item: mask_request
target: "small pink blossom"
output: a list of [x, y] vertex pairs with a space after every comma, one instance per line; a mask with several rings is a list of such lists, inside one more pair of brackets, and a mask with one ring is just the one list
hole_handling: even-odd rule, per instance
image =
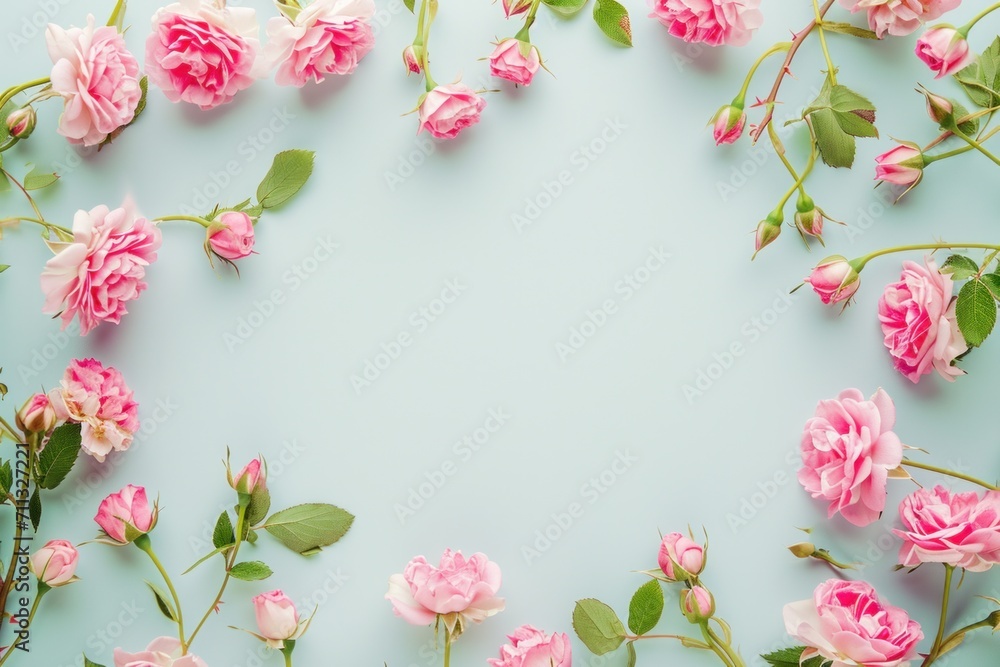
[[721, 108], [713, 119], [713, 135], [716, 145], [732, 144], [742, 136], [747, 120], [746, 113], [740, 108], [730, 105]]
[[137, 536], [146, 534], [154, 528], [157, 520], [157, 509], [149, 504], [145, 488], [140, 486], [128, 485], [120, 491], [109, 495], [100, 503], [95, 520], [110, 539], [120, 544], [128, 544], [135, 540]]
[[153, 640], [144, 651], [132, 654], [117, 647], [114, 652], [114, 667], [208, 667], [207, 663], [196, 655], [189, 653], [185, 654], [179, 640], [174, 637], [160, 637]]
[[681, 606], [683, 615], [691, 622], [696, 624], [710, 619], [715, 613], [715, 602], [714, 597], [710, 591], [702, 586], [697, 585], [683, 592]]
[[946, 12], [956, 8], [960, 5], [961, 0], [840, 0], [840, 4], [853, 13], [866, 12], [869, 26], [881, 39], [887, 33], [894, 36], [905, 36], [914, 32], [927, 22], [935, 20]]
[[826, 258], [817, 265], [805, 282], [809, 283], [824, 304], [830, 305], [850, 299], [856, 292], [860, 286], [860, 277], [858, 272], [844, 256], [835, 255]]
[[420, 123], [418, 131], [427, 130], [433, 137], [441, 139], [450, 139], [456, 137], [464, 129], [479, 122], [481, 113], [486, 105], [486, 101], [470, 88], [461, 84], [437, 85], [423, 97], [418, 110]]
[[247, 213], [236, 211], [227, 211], [214, 219], [207, 230], [207, 243], [212, 252], [223, 259], [232, 261], [246, 257], [252, 254], [255, 240], [253, 219]]
[[542, 631], [530, 625], [523, 625], [508, 636], [509, 642], [500, 648], [500, 658], [492, 658], [487, 661], [491, 667], [571, 667], [572, 661], [571, 643], [566, 633], [554, 633], [548, 636]]
[[69, 584], [76, 580], [74, 576], [79, 556], [77, 549], [69, 542], [65, 540], [51, 540], [29, 557], [29, 569], [40, 582], [51, 588], [55, 588]]
[[899, 556], [900, 564], [906, 567], [915, 567], [923, 563], [943, 563], [974, 572], [984, 572], [1000, 562], [1000, 491], [987, 491], [981, 499], [975, 492], [952, 493], [942, 486], [937, 486], [933, 489], [922, 488], [907, 496], [900, 505], [900, 514], [904, 529], [892, 531], [904, 541]]
[[489, 57], [490, 69], [493, 76], [511, 81], [519, 85], [528, 86], [532, 81], [541, 64], [539, 52], [535, 46], [517, 39], [511, 38], [500, 42]]
[[754, 31], [763, 24], [763, 16], [758, 8], [761, 0], [647, 0], [653, 12], [649, 16], [657, 19], [668, 28], [670, 34], [687, 42], [698, 42], [713, 46], [723, 45], [738, 46], [746, 44], [750, 39]]
[[915, 53], [932, 71], [936, 72], [935, 78], [941, 78], [954, 74], [967, 66], [975, 59], [975, 55], [972, 51], [966, 38], [954, 28], [950, 26], [939, 26], [927, 30], [918, 40], [916, 44]]

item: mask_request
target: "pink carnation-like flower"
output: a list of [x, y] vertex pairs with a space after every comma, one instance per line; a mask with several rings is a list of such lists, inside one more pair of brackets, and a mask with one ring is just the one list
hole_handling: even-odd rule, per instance
[[571, 667], [572, 663], [571, 643], [566, 633], [554, 633], [548, 636], [542, 631], [530, 625], [523, 625], [507, 636], [511, 643], [503, 645], [500, 649], [500, 658], [492, 658], [487, 661], [491, 667]]
[[479, 122], [481, 113], [487, 102], [471, 89], [461, 84], [449, 84], [439, 85], [425, 95], [419, 107], [419, 115], [420, 123], [418, 131], [426, 130], [433, 136], [440, 139], [450, 139], [455, 137], [464, 129]]
[[135, 57], [127, 50], [123, 38], [114, 27], [105, 26], [95, 27], [95, 18], [90, 14], [86, 27], [65, 29], [50, 23], [45, 34], [48, 53], [54, 65], [51, 74], [52, 90], [63, 98], [65, 104], [57, 131], [72, 143], [90, 146], [100, 144], [111, 134], [132, 121], [142, 94], [139, 82], [139, 67]]
[[100, 462], [112, 451], [124, 451], [131, 445], [134, 434], [139, 429], [138, 405], [119, 371], [112, 367], [105, 367], [96, 359], [72, 360], [63, 377], [59, 386], [48, 394], [59, 422], [70, 421], [82, 424], [82, 449]]
[[874, 589], [865, 582], [831, 579], [817, 587], [812, 599], [785, 605], [783, 613], [787, 633], [808, 647], [801, 657], [803, 661], [819, 656], [832, 667], [908, 667], [911, 660], [918, 658], [917, 646], [924, 636], [918, 623], [910, 619], [906, 611], [882, 601]]
[[798, 480], [813, 497], [829, 501], [829, 517], [839, 512], [851, 523], [858, 526], [868, 525], [877, 520], [885, 507], [888, 472], [901, 464], [903, 446], [892, 429], [896, 418], [894, 404], [886, 392], [879, 388], [868, 401], [858, 389], [846, 389], [835, 399], [819, 401], [815, 415], [807, 421], [802, 435], [801, 450], [803, 465], [798, 474]]
[[911, 34], [926, 22], [935, 20], [946, 12], [956, 8], [960, 5], [961, 0], [840, 0], [841, 5], [854, 13], [866, 11], [869, 27], [881, 38], [887, 33], [894, 36], [903, 36]]
[[953, 283], [950, 277], [941, 273], [933, 259], [927, 256], [923, 265], [910, 261], [904, 262], [900, 281], [887, 286], [879, 302], [878, 309], [885, 345], [892, 355], [896, 369], [911, 381], [917, 383], [923, 375], [935, 370], [948, 381], [965, 372], [953, 365], [956, 358], [969, 349], [958, 327], [955, 311], [955, 301], [952, 297]]
[[271, 67], [277, 67], [276, 82], [280, 85], [303, 86], [311, 79], [318, 83], [328, 74], [345, 75], [352, 73], [360, 61], [374, 47], [374, 34], [369, 22], [375, 11], [374, 0], [315, 0], [299, 13], [293, 21], [283, 16], [270, 19], [267, 25], [268, 41], [264, 52]]
[[914, 567], [924, 563], [943, 563], [975, 572], [983, 572], [1000, 562], [1000, 492], [987, 491], [981, 499], [975, 492], [951, 493], [941, 485], [932, 489], [922, 488], [906, 497], [900, 505], [900, 514], [904, 529], [892, 531], [904, 541], [899, 554], [900, 565]]
[[157, 11], [152, 20], [152, 31], [146, 41], [146, 67], [149, 78], [173, 102], [183, 101], [208, 109], [230, 102], [238, 92], [249, 87], [258, 77], [260, 66], [257, 62], [260, 47], [255, 10], [248, 8], [227, 8], [221, 0], [181, 0]]
[[161, 231], [145, 218], [137, 217], [130, 202], [126, 202], [122, 207], [112, 210], [102, 204], [89, 211], [77, 211], [73, 223], [74, 241], [63, 245], [62, 250], [47, 262], [41, 276], [41, 288], [46, 297], [42, 312], [56, 314], [61, 312], [64, 330], [75, 316], [79, 316], [81, 335], [85, 335], [102, 322], [118, 323], [127, 312], [126, 303], [137, 298], [147, 286], [143, 280], [146, 266], [154, 261], [161, 242]]
[[714, 46], [722, 45], [739, 46], [746, 44], [750, 39], [754, 31], [762, 25], [763, 17], [759, 9], [760, 0], [647, 0], [653, 12], [649, 16], [657, 19], [668, 28], [669, 33], [688, 42], [699, 42]]
[[116, 647], [114, 653], [114, 667], [208, 667], [207, 663], [196, 655], [190, 654], [183, 654], [183, 648], [177, 638], [171, 637], [159, 637], [151, 642], [144, 651], [133, 654]]

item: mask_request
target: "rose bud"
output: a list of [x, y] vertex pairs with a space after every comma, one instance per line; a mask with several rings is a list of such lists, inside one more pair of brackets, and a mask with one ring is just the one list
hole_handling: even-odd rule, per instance
[[63, 540], [51, 540], [29, 558], [29, 569], [37, 578], [40, 583], [50, 588], [66, 585], [76, 580], [74, 575], [78, 560], [78, 551], [70, 542]]
[[712, 120], [714, 139], [717, 145], [731, 144], [740, 138], [744, 130], [747, 118], [742, 106], [728, 105], [721, 107]]
[[755, 249], [754, 256], [764, 248], [778, 238], [780, 234], [783, 220], [783, 213], [779, 210], [771, 212], [765, 219], [758, 224], [755, 235]]
[[30, 433], [45, 433], [54, 428], [57, 423], [57, 417], [56, 412], [47, 395], [38, 393], [28, 400], [15, 416], [16, 423], [19, 428]]
[[705, 548], [688, 537], [676, 532], [663, 536], [658, 557], [658, 563], [667, 580], [673, 582], [681, 582], [697, 576], [703, 571], [705, 564]]
[[25, 139], [29, 137], [35, 129], [37, 121], [37, 116], [33, 107], [29, 106], [25, 106], [14, 111], [8, 115], [6, 122], [9, 134], [18, 139]]
[[935, 78], [941, 78], [956, 73], [971, 63], [975, 57], [969, 46], [966, 37], [951, 25], [941, 25], [929, 29], [919, 38], [916, 44], [915, 53], [932, 71], [936, 72]]
[[420, 74], [422, 70], [421, 64], [423, 55], [424, 47], [420, 45], [411, 44], [404, 49], [403, 54], [403, 62], [407, 69], [407, 76], [411, 73], [416, 74]]
[[156, 525], [158, 512], [155, 505], [151, 507], [148, 501], [145, 488], [132, 485], [128, 485], [120, 491], [107, 496], [100, 504], [95, 520], [111, 540], [123, 545], [128, 544], [151, 531]]
[[500, 42], [489, 58], [491, 74], [496, 77], [508, 80], [520, 85], [529, 86], [541, 63], [539, 51], [534, 45], [514, 38], [509, 38]]
[[851, 298], [860, 286], [860, 274], [846, 258], [840, 255], [833, 255], [825, 259], [814, 268], [810, 276], [805, 279], [819, 296], [824, 304], [834, 304]]
[[260, 634], [271, 648], [280, 649], [284, 647], [284, 640], [296, 639], [299, 634], [299, 616], [292, 601], [280, 589], [259, 595], [252, 599], [257, 623]]
[[908, 186], [916, 185], [922, 177], [924, 168], [926, 164], [923, 154], [917, 145], [909, 143], [902, 143], [894, 148], [876, 157], [876, 179], [893, 185]]
[[266, 468], [263, 464], [261, 458], [255, 458], [248, 463], [230, 482], [231, 486], [239, 493], [249, 495], [266, 489]]
[[803, 559], [812, 557], [818, 551], [813, 543], [798, 543], [787, 548], [797, 558]]
[[713, 616], [715, 612], [715, 603], [713, 595], [705, 588], [701, 586], [695, 586], [690, 589], [684, 591], [681, 600], [681, 610], [684, 616], [693, 624], [700, 624], [705, 622]]
[[530, 7], [532, 3], [532, 0], [503, 0], [503, 7], [507, 18], [526, 12]]
[[254, 246], [254, 232], [253, 219], [245, 212], [228, 211], [215, 218], [208, 227], [206, 242], [208, 248], [215, 254], [225, 260], [231, 261], [243, 258], [251, 254]]
[[421, 97], [418, 109], [419, 119], [419, 131], [427, 130], [434, 137], [440, 139], [450, 139], [456, 137], [464, 129], [479, 122], [481, 113], [487, 102], [474, 91], [466, 86], [457, 84], [439, 85]]
[[949, 119], [954, 120], [954, 104], [948, 99], [925, 90], [920, 90], [926, 99], [928, 116], [932, 120], [940, 125], [945, 125]]
[[822, 212], [816, 207], [812, 198], [807, 195], [800, 195], [796, 205], [796, 213], [794, 217], [795, 226], [799, 230], [801, 234], [815, 237], [822, 242], [822, 236], [824, 216]]

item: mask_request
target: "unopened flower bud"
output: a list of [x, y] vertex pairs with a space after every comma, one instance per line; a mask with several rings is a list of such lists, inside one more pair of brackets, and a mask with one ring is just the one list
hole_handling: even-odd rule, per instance
[[28, 400], [16, 415], [15, 420], [18, 428], [31, 433], [45, 433], [55, 427], [57, 420], [57, 416], [55, 410], [46, 394], [38, 393]]
[[755, 236], [755, 250], [754, 257], [761, 250], [779, 237], [783, 221], [783, 214], [780, 210], [773, 211], [762, 221], [758, 225]]
[[876, 157], [876, 179], [893, 185], [908, 186], [913, 186], [921, 179], [926, 162], [918, 145], [907, 142], [903, 142], [894, 148]]
[[690, 538], [676, 531], [663, 537], [658, 557], [658, 563], [668, 581], [677, 582], [686, 581], [701, 574], [705, 565], [705, 548]]
[[824, 304], [832, 304], [851, 299], [860, 285], [860, 275], [858, 271], [844, 256], [834, 255], [825, 259], [814, 268], [810, 276], [805, 279], [819, 296]]
[[507, 18], [526, 12], [532, 6], [532, 0], [503, 0], [502, 4]]
[[812, 557], [816, 552], [816, 548], [814, 544], [810, 543], [799, 543], [789, 547], [789, 551], [797, 558], [803, 559]]
[[33, 107], [29, 106], [25, 106], [18, 109], [9, 114], [6, 121], [8, 131], [11, 136], [20, 139], [25, 139], [29, 137], [35, 129], [37, 121], [37, 116]]
[[802, 234], [812, 236], [817, 238], [821, 238], [823, 229], [823, 223], [824, 217], [822, 213], [815, 205], [814, 201], [807, 195], [800, 195], [796, 207], [796, 213], [794, 219], [795, 225]]
[[257, 491], [266, 489], [266, 468], [263, 464], [261, 458], [255, 458], [248, 463], [231, 481], [231, 485], [238, 493], [250, 495]]
[[422, 70], [422, 65], [421, 65], [424, 49], [422, 45], [411, 44], [404, 49], [403, 54], [403, 62], [407, 69], [407, 76], [411, 73], [416, 74], [420, 74]]
[[740, 138], [744, 130], [747, 118], [742, 106], [728, 105], [720, 108], [712, 119], [714, 139], [717, 145], [732, 144]]
[[949, 123], [954, 120], [954, 104], [948, 99], [925, 90], [920, 90], [926, 99], [928, 117], [939, 125], [951, 124]]
[[705, 622], [713, 616], [715, 612], [715, 603], [713, 595], [705, 588], [701, 586], [695, 586], [683, 592], [681, 600], [681, 611], [691, 624], [700, 624]]

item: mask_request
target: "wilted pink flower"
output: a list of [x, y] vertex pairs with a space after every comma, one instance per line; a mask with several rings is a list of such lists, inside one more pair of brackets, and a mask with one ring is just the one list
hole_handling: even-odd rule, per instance
[[759, 9], [760, 0], [647, 0], [653, 12], [649, 16], [657, 19], [668, 28], [669, 33], [688, 42], [699, 42], [714, 46], [722, 45], [739, 46], [746, 44], [750, 39], [754, 31], [762, 25], [763, 17]]

